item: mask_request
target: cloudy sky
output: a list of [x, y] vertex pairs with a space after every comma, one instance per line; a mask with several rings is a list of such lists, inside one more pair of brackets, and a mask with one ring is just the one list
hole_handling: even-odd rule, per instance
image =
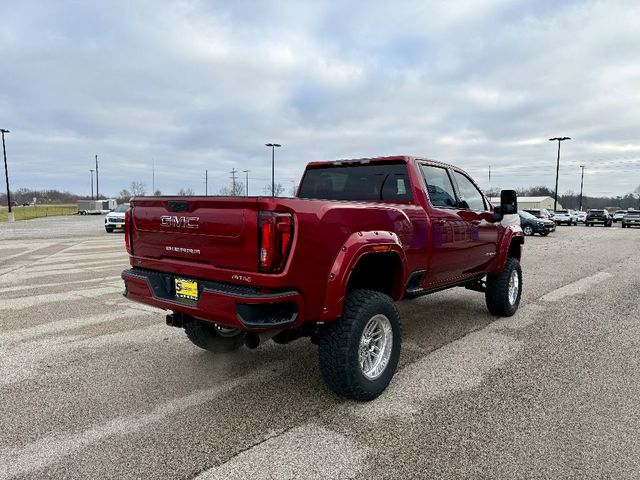
[[486, 189], [491, 165], [493, 187], [554, 186], [556, 145], [547, 138], [567, 135], [574, 139], [563, 143], [559, 191], [580, 190], [580, 164], [586, 165], [585, 194], [622, 196], [640, 185], [640, 2], [631, 1], [503, 1], [497, 0], [388, 2], [216, 1], [112, 0], [108, 2], [3, 0], [0, 34], [0, 127], [8, 129], [7, 149], [12, 187], [55, 188], [88, 194], [93, 155], [100, 155], [101, 193], [115, 194], [136, 179], [151, 188], [151, 164], [155, 161], [155, 186], [167, 195], [183, 187], [204, 194], [204, 170], [209, 169], [209, 192], [216, 192], [230, 182], [231, 170], [249, 170], [250, 194], [260, 194], [270, 181], [270, 152], [263, 144], [271, 141], [284, 144], [276, 153], [276, 178], [290, 191], [308, 161], [399, 154], [412, 154], [454, 163], [468, 170]]

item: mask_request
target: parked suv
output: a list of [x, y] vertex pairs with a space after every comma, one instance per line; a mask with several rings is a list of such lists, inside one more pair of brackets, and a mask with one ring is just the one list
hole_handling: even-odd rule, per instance
[[124, 203], [111, 212], [106, 215], [104, 222], [106, 232], [111, 233], [116, 229], [124, 229], [125, 221], [125, 212], [129, 209], [130, 203]]
[[554, 221], [536, 217], [526, 211], [518, 211], [520, 218], [520, 225], [525, 235], [530, 236], [536, 233], [540, 234], [542, 236], [546, 236], [551, 232], [555, 231], [556, 225]]
[[614, 213], [612, 219], [614, 224], [615, 223], [619, 221], [622, 221], [624, 217], [628, 212], [625, 210], [619, 210]]
[[540, 219], [553, 220], [552, 217], [551, 213], [546, 209], [524, 209], [523, 211], [532, 215], [535, 217]]
[[640, 211], [627, 211], [624, 216], [622, 220], [622, 228], [628, 228], [635, 226], [640, 227]]
[[577, 215], [571, 210], [556, 210], [553, 216], [553, 220], [559, 225], [563, 224], [570, 225], [577, 225]]
[[523, 286], [520, 260], [524, 236], [518, 222], [515, 190], [502, 191], [500, 208], [495, 210], [469, 175], [455, 166], [413, 157], [390, 157], [310, 163], [306, 168], [296, 198], [258, 197], [134, 197], [127, 215], [124, 238], [132, 267], [122, 273], [127, 298], [171, 311], [166, 320], [169, 325], [184, 328], [187, 336], [196, 346], [219, 354], [245, 346], [252, 348], [269, 339], [285, 344], [305, 336], [318, 345], [319, 369], [327, 385], [338, 394], [358, 400], [370, 400], [383, 393], [395, 372], [401, 352], [401, 324], [394, 301], [417, 297], [451, 287], [462, 287], [484, 293], [489, 312], [498, 316], [513, 316], [519, 305]]
[[612, 219], [609, 213], [606, 209], [590, 209], [587, 213], [585, 224], [587, 227], [590, 226], [600, 224], [607, 227], [612, 227]]

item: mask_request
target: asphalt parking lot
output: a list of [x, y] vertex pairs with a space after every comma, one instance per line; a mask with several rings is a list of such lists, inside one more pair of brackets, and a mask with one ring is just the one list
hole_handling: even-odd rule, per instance
[[335, 397], [323, 384], [317, 365], [317, 347], [305, 339], [283, 346], [270, 342], [253, 351], [244, 350], [228, 356], [213, 356], [191, 345], [181, 330], [165, 326], [163, 312], [124, 300], [119, 273], [129, 265], [121, 234], [104, 233], [102, 217], [59, 217], [0, 226], [0, 478], [184, 478], [221, 479], [306, 478], [640, 478], [640, 233], [639, 229], [560, 227], [548, 237], [527, 237], [523, 261], [524, 291], [520, 311], [510, 319], [497, 319], [487, 314], [483, 295], [459, 288], [398, 304], [405, 328], [400, 368], [387, 391], [377, 400], [363, 405]]

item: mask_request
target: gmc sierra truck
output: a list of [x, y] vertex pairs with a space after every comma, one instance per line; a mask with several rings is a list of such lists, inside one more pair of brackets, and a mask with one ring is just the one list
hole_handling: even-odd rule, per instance
[[327, 385], [338, 394], [361, 401], [374, 399], [384, 391], [395, 372], [401, 351], [401, 325], [394, 301], [413, 298], [452, 287], [463, 287], [484, 293], [489, 313], [499, 316], [513, 316], [519, 305], [522, 291], [521, 250], [525, 238], [517, 220], [517, 200], [514, 190], [502, 191], [500, 208], [494, 208], [469, 176], [456, 166], [408, 156], [390, 157], [310, 163], [305, 170], [296, 198], [254, 197], [134, 197], [125, 218], [125, 238], [132, 268], [122, 272], [126, 298], [168, 310], [167, 324], [184, 329], [188, 338], [197, 346], [215, 353], [230, 352], [244, 345], [253, 349], [268, 338], [283, 344], [306, 336], [319, 346], [320, 371]]

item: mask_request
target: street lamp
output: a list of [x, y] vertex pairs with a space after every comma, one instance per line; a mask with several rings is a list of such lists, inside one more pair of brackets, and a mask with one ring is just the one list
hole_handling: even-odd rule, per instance
[[91, 200], [94, 200], [93, 181], [93, 174], [94, 170], [92, 169], [90, 169], [91, 181]]
[[580, 206], [579, 211], [582, 211], [583, 191], [583, 185], [584, 171], [585, 165], [580, 165], [581, 171], [581, 180], [580, 197], [579, 204]]
[[5, 137], [5, 133], [10, 133], [10, 131], [5, 129], [0, 129], [2, 137], [3, 150], [4, 158], [4, 162], [6, 182], [7, 195], [8, 213], [8, 220], [9, 222], [13, 221], [12, 205], [11, 204], [10, 192], [8, 174], [7, 159], [6, 154]]
[[551, 141], [558, 141], [557, 165], [556, 172], [555, 192], [554, 201], [554, 212], [557, 208], [558, 186], [559, 169], [560, 151], [560, 145], [562, 141], [569, 140], [572, 138], [568, 137], [555, 137], [548, 140]]
[[267, 143], [266, 146], [271, 148], [272, 150], [272, 187], [271, 194], [272, 192], [272, 197], [275, 196], [275, 189], [274, 170], [275, 163], [274, 160], [274, 152], [276, 147], [281, 147], [281, 145], [276, 143]]

